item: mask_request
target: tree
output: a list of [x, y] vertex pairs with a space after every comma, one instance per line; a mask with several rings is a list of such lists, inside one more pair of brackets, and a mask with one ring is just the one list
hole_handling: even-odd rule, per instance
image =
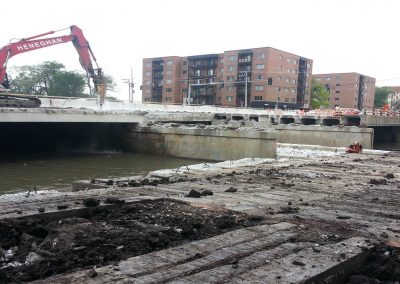
[[378, 108], [380, 108], [384, 106], [388, 101], [388, 96], [391, 92], [391, 89], [388, 87], [376, 87], [375, 90], [375, 97], [374, 106]]
[[330, 94], [328, 90], [320, 83], [313, 79], [312, 82], [310, 105], [312, 109], [315, 109], [323, 107], [329, 107], [330, 103], [329, 102], [329, 98]]
[[62, 96], [75, 97], [88, 96], [84, 92], [85, 87], [86, 83], [84, 78], [82, 75], [75, 72], [62, 71], [54, 74], [52, 80], [53, 78], [52, 86], [48, 93], [49, 96], [56, 96], [62, 94]]
[[12, 71], [15, 75], [11, 85], [11, 90], [16, 93], [20, 93], [36, 95], [53, 96], [73, 96], [71, 97], [88, 96], [84, 93], [85, 87], [85, 76], [76, 72], [66, 71], [64, 65], [54, 61], [50, 62], [46, 61], [41, 64], [30, 66], [15, 67]]
[[[87, 74], [74, 71], [66, 71], [64, 65], [55, 61], [47, 61], [37, 65], [16, 67], [10, 70], [12, 75], [11, 90], [15, 93], [49, 96], [85, 97], [95, 96], [92, 84], [89, 88]], [[107, 90], [111, 91], [115, 90], [116, 85], [113, 79], [110, 75], [105, 74], [107, 86]]]

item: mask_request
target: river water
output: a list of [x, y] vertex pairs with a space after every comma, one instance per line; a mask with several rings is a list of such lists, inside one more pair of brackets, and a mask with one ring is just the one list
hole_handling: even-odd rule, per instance
[[[56, 153], [52, 152], [51, 154], [41, 154], [30, 157], [26, 155], [19, 157], [12, 155], [12, 157], [0, 159], [0, 194], [16, 192], [27, 191], [31, 188], [65, 190], [71, 189], [71, 184], [74, 180], [97, 178], [107, 178], [128, 176], [146, 174], [150, 171], [161, 169], [176, 168], [182, 165], [198, 164], [205, 161], [200, 160], [127, 153], [105, 152], [92, 154], [72, 153]], [[376, 142], [374, 148], [384, 150], [400, 150], [400, 142]]]
[[146, 174], [150, 171], [161, 169], [174, 168], [184, 164], [195, 164], [203, 162], [198, 160], [127, 153], [75, 154], [77, 153], [67, 154], [54, 154], [47, 156], [38, 156], [29, 158], [23, 157], [16, 157], [0, 160], [0, 194], [15, 192], [26, 191], [35, 186], [38, 190], [43, 189], [49, 189], [66, 190], [71, 188], [71, 183], [75, 180], [97, 178], [104, 178], [117, 177]]

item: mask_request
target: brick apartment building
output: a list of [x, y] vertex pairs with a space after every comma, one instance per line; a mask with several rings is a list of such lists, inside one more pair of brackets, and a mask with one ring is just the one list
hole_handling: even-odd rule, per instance
[[341, 73], [319, 74], [314, 74], [313, 77], [316, 81], [324, 85], [330, 93], [330, 107], [332, 108], [337, 106], [344, 108], [371, 109], [374, 107], [375, 91], [375, 78], [352, 72], [353, 73]]
[[388, 89], [389, 87], [391, 91], [388, 96], [388, 104], [389, 104], [391, 109], [400, 109], [400, 86], [389, 86]]
[[143, 73], [142, 96], [143, 102], [153, 102], [171, 104], [178, 104], [187, 103], [190, 90], [190, 104], [200, 104], [242, 107], [246, 105], [253, 107], [274, 107], [278, 104], [281, 107], [285, 106], [289, 108], [308, 106], [310, 98], [312, 66], [312, 60], [270, 47], [241, 50], [226, 51], [220, 54], [211, 54], [181, 57], [175, 56], [143, 59]]

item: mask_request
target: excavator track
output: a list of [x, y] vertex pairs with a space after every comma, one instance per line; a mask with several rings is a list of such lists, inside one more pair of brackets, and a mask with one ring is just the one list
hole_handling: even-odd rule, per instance
[[36, 98], [37, 97], [25, 96], [12, 95], [4, 94], [0, 94], [0, 108], [8, 107], [27, 108], [36, 108], [40, 107], [41, 103], [40, 99]]

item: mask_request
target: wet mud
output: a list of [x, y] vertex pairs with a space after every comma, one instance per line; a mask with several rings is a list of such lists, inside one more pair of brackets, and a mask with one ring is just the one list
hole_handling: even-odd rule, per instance
[[132, 204], [122, 204], [116, 208], [99, 211], [89, 218], [71, 218], [58, 220], [47, 224], [33, 218], [0, 221], [0, 283], [17, 283], [31, 281], [70, 271], [102, 266], [123, 259], [178, 245], [195, 240], [211, 237], [238, 228], [255, 225], [261, 222], [261, 218], [227, 210], [222, 211], [208, 210], [191, 206], [187, 203], [168, 200], [157, 200], [155, 201], [145, 201]]

